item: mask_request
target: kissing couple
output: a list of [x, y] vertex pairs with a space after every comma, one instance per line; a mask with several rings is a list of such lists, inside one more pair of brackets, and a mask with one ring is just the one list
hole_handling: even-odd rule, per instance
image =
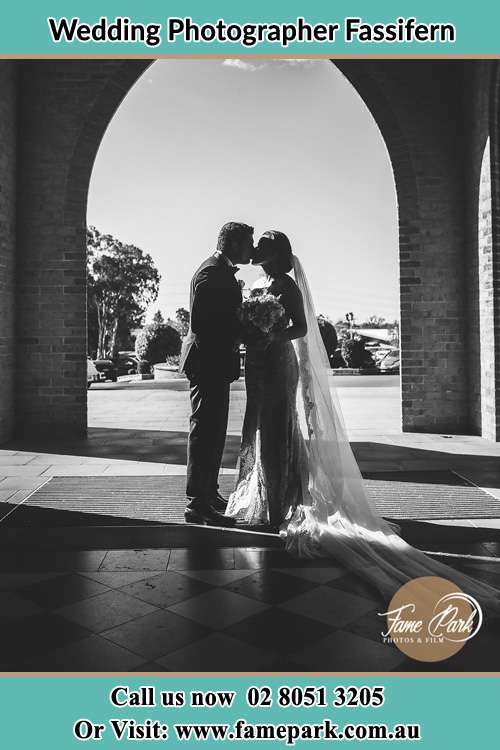
[[[192, 278], [190, 298], [190, 330], [183, 343], [179, 368], [190, 381], [191, 414], [189, 431], [185, 520], [190, 523], [232, 528], [237, 522], [280, 533], [288, 553], [301, 558], [326, 557], [363, 578], [387, 601], [407, 581], [422, 577], [422, 589], [427, 587], [426, 576], [442, 576], [495, 611], [500, 613], [500, 591], [438, 561], [408, 544], [400, 535], [401, 528], [380, 516], [366, 492], [361, 475], [349, 442], [320, 332], [306, 274], [285, 233], [275, 230], [265, 232], [254, 248], [253, 227], [232, 221], [221, 228], [215, 252], [202, 263]], [[245, 379], [247, 399], [235, 487], [227, 502], [219, 493], [218, 478], [226, 438], [231, 383], [240, 377], [240, 342], [246, 344]], [[235, 276], [239, 264], [251, 263], [262, 267], [263, 275], [253, 286], [250, 297], [243, 302], [241, 287]]]

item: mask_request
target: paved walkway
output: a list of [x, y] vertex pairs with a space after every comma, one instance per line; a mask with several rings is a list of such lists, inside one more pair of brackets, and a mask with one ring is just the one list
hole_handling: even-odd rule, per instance
[[[16, 527], [4, 536], [0, 552], [0, 637], [9, 647], [0, 653], [0, 670], [14, 671], [160, 671], [241, 670], [300, 671], [457, 671], [500, 670], [500, 620], [488, 618], [482, 632], [452, 659], [432, 664], [406, 659], [394, 646], [382, 643], [380, 615], [387, 603], [355, 576], [328, 561], [296, 561], [279, 549], [195, 547], [170, 549], [134, 527], [126, 532], [130, 543], [89, 544], [79, 550], [63, 539], [53, 544], [47, 531], [34, 527], [25, 539]], [[0, 448], [0, 507], [12, 509], [52, 476], [184, 474], [185, 466], [186, 429], [189, 410], [187, 383], [122, 382], [91, 387], [89, 395], [89, 437], [81, 441], [37, 440], [13, 442]], [[500, 498], [500, 446], [476, 437], [404, 434], [399, 431], [399, 392], [392, 378], [338, 382], [342, 406], [356, 457], [363, 471], [455, 469]], [[489, 527], [490, 540], [500, 526], [497, 519], [466, 521], [444, 521], [446, 527], [459, 526], [459, 544], [424, 544], [449, 564], [500, 588], [500, 542], [473, 539], [482, 525]], [[228, 438], [222, 472], [234, 474], [245, 399], [240, 383], [233, 388]]]
[[[479, 635], [453, 657], [443, 662], [423, 663], [408, 659], [392, 644], [385, 644], [380, 636], [386, 622], [378, 613], [388, 606], [370, 588], [329, 561], [296, 561], [280, 551], [248, 549], [164, 549], [65, 551], [36, 549], [29, 551], [3, 547], [0, 552], [0, 638], [8, 647], [0, 650], [0, 671], [276, 671], [500, 671], [500, 621], [487, 618]], [[466, 572], [500, 586], [499, 564], [483, 563], [460, 567]]]
[[[116, 384], [108, 383], [90, 387], [89, 396], [89, 431], [87, 440], [71, 441], [52, 439], [13, 442], [0, 448], [0, 501], [21, 502], [34, 490], [52, 476], [185, 474], [189, 400], [187, 381], [181, 380], [164, 382], [140, 381], [122, 381]], [[500, 445], [472, 436], [401, 433], [400, 423], [398, 379], [390, 376], [368, 377], [360, 378], [339, 377], [335, 379], [352, 447], [362, 471], [418, 470], [423, 471], [450, 469], [457, 471], [500, 499]], [[245, 404], [245, 391], [242, 383], [236, 383], [232, 389], [228, 434], [222, 469], [222, 473], [234, 473]], [[456, 520], [444, 523], [500, 528], [500, 519]]]

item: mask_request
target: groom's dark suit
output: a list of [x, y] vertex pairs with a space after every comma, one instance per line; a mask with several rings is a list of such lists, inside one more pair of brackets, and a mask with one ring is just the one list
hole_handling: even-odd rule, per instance
[[230, 383], [239, 378], [240, 364], [238, 345], [239, 324], [237, 311], [242, 301], [241, 289], [235, 277], [237, 269], [222, 254], [215, 254], [207, 259], [194, 274], [191, 284], [190, 305], [190, 330], [183, 343], [180, 365], [180, 371], [185, 373], [190, 381], [191, 389], [191, 412], [188, 445], [187, 483], [186, 493], [189, 500], [188, 507], [196, 510], [206, 508], [217, 495], [218, 487], [218, 477], [227, 431]]

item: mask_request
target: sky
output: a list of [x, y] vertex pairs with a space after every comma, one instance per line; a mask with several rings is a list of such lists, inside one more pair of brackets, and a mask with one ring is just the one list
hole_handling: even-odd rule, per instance
[[[124, 99], [107, 128], [96, 158], [90, 184], [87, 223], [151, 254], [162, 276], [158, 298], [148, 311], [147, 320], [160, 308], [165, 318], [174, 317], [176, 308], [189, 306], [189, 282], [198, 265], [215, 249], [218, 231], [227, 220], [243, 221], [255, 227], [255, 242], [266, 229], [284, 230], [305, 267], [318, 311], [336, 321], [352, 310], [358, 323], [374, 313], [392, 320], [399, 317], [397, 208], [393, 174], [385, 144], [369, 110], [349, 82], [330, 61], [240, 60], [204, 60], [160, 60], [148, 68]], [[256, 268], [242, 267], [239, 277], [250, 283], [260, 275]]]

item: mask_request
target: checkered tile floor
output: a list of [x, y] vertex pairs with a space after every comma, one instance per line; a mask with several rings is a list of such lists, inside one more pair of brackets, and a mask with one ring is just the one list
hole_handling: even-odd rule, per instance
[[[60, 550], [22, 554], [22, 550], [3, 548], [0, 553], [0, 671], [301, 671], [500, 670], [500, 622], [490, 621], [478, 638], [450, 660], [433, 665], [410, 661], [394, 647], [380, 642], [381, 619], [377, 614], [385, 603], [354, 576], [325, 561], [298, 562], [279, 550], [239, 549], [170, 549], [68, 551]], [[492, 561], [468, 569], [475, 575], [500, 587], [500, 564]]]

